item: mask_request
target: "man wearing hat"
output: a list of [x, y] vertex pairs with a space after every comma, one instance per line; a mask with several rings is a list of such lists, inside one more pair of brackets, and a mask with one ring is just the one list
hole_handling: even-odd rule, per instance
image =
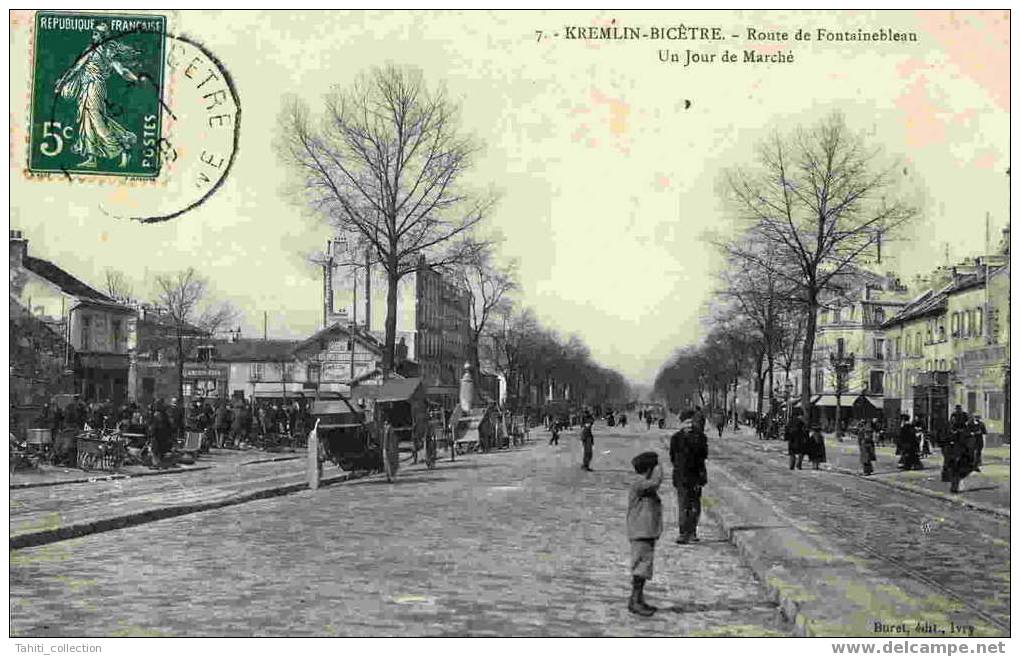
[[682, 544], [698, 541], [697, 527], [700, 516], [702, 487], [707, 483], [707, 471], [705, 465], [708, 454], [707, 437], [697, 423], [692, 418], [681, 421], [680, 428], [670, 439], [670, 459], [673, 466], [673, 484], [677, 492], [679, 536], [676, 542]]

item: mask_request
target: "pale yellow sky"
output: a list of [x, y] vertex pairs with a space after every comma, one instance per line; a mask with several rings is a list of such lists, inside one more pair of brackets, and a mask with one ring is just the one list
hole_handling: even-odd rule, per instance
[[[366, 67], [387, 62], [419, 66], [430, 84], [443, 84], [462, 105], [463, 127], [487, 145], [470, 180], [480, 188], [495, 186], [503, 199], [490, 221], [506, 235], [505, 256], [520, 258], [521, 300], [554, 328], [581, 334], [598, 360], [639, 382], [649, 382], [674, 348], [699, 339], [699, 311], [710, 291], [714, 257], [698, 237], [724, 220], [716, 189], [721, 170], [749, 159], [756, 142], [771, 129], [813, 122], [835, 108], [845, 112], [849, 123], [905, 162], [910, 186], [923, 205], [923, 220], [891, 250], [907, 276], [942, 262], [944, 242], [956, 258], [982, 250], [985, 212], [991, 212], [995, 236], [1007, 219], [1009, 148], [1008, 13], [736, 12], [517, 12], [492, 13], [172, 12], [170, 29], [199, 39], [227, 67], [237, 87], [243, 114], [238, 160], [225, 186], [200, 208], [165, 224], [143, 225], [108, 217], [96, 208], [109, 187], [27, 179], [24, 175], [31, 23], [23, 13], [12, 20], [11, 155], [10, 177], [12, 226], [28, 233], [31, 254], [46, 257], [98, 286], [104, 266], [123, 270], [144, 296], [155, 273], [193, 266], [209, 276], [218, 295], [232, 299], [245, 314], [244, 330], [260, 334], [262, 311], [268, 311], [271, 335], [304, 337], [322, 321], [320, 276], [301, 256], [323, 244], [327, 230], [282, 195], [285, 174], [272, 147], [282, 94], [296, 94], [316, 107], [331, 84], [347, 84]], [[766, 29], [827, 28], [834, 30], [893, 28], [918, 32], [918, 43], [791, 43], [758, 47], [762, 52], [793, 52], [793, 64], [710, 64], [686, 66], [658, 62], [658, 50], [743, 53], [747, 27]], [[588, 43], [560, 38], [536, 42], [536, 31], [605, 24], [615, 17], [617, 24], [646, 28], [677, 24], [720, 26], [725, 35], [741, 35], [716, 44], [638, 41]]]

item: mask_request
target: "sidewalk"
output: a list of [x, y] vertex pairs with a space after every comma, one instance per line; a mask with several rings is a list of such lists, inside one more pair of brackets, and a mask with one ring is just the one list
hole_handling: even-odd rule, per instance
[[226, 450], [214, 449], [209, 453], [200, 455], [193, 464], [182, 464], [164, 469], [156, 470], [144, 465], [126, 465], [113, 471], [99, 470], [86, 471], [71, 467], [54, 466], [46, 464], [41, 465], [37, 468], [18, 471], [10, 474], [10, 489], [19, 489], [114, 480], [130, 478], [182, 474], [253, 462], [261, 462], [268, 459], [277, 460], [293, 460], [303, 458], [304, 449], [287, 452], [267, 452], [259, 450]]
[[[214, 450], [200, 460], [198, 466], [160, 471], [147, 470], [132, 477], [130, 471], [118, 477], [50, 481], [48, 485], [13, 488], [10, 492], [10, 550], [19, 549], [132, 526], [172, 517], [244, 503], [249, 501], [293, 493], [307, 488], [305, 450], [290, 454], [253, 451]], [[324, 463], [321, 485], [329, 485], [362, 476], [341, 471], [332, 463]], [[140, 476], [151, 473], [173, 473], [180, 476]], [[409, 455], [402, 458], [403, 469], [408, 469]]]
[[[964, 638], [967, 634], [953, 636], [953, 627], [964, 627], [977, 636], [1003, 636], [1002, 630], [977, 618], [968, 610], [957, 607], [938, 590], [909, 577], [890, 577], [872, 569], [860, 555], [846, 553], [825, 533], [786, 514], [771, 498], [776, 491], [761, 489], [731, 472], [725, 464], [709, 459], [709, 482], [703, 502], [706, 512], [721, 524], [727, 536], [736, 546], [800, 636], [906, 637], [910, 636]], [[882, 625], [907, 627], [906, 634], [896, 634], [894, 629], [882, 629]]]
[[[1009, 445], [984, 449], [982, 471], [970, 474], [961, 484], [961, 491], [958, 495], [949, 493], [949, 484], [941, 481], [942, 457], [940, 450], [933, 449], [932, 454], [922, 460], [925, 469], [918, 471], [903, 471], [898, 469], [898, 458], [893, 445], [877, 446], [873, 474], [867, 478], [878, 483], [896, 487], [1004, 516], [1010, 517], [1010, 449]], [[853, 474], [861, 474], [859, 451], [855, 438], [847, 434], [841, 443], [831, 433], [825, 436], [827, 462], [821, 468]], [[742, 427], [736, 437], [729, 428], [722, 440], [736, 438], [760, 445], [765, 451], [786, 454], [787, 446], [785, 441], [758, 441], [750, 428]], [[804, 469], [812, 467], [805, 457]]]

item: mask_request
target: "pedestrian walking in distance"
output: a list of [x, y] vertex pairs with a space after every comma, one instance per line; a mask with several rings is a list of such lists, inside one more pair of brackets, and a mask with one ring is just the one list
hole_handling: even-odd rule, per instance
[[789, 469], [802, 469], [803, 460], [806, 450], [808, 435], [804, 421], [801, 416], [801, 409], [798, 408], [793, 410], [793, 416], [786, 428], [786, 439], [788, 443]]
[[583, 423], [580, 439], [582, 444], [583, 452], [582, 469], [588, 471], [592, 470], [590, 466], [593, 455], [593, 437], [592, 428], [593, 420], [587, 416], [585, 416]]
[[631, 549], [631, 562], [632, 590], [628, 606], [629, 611], [640, 616], [652, 616], [657, 608], [647, 604], [644, 598], [644, 585], [653, 577], [654, 552], [656, 543], [662, 532], [662, 505], [658, 490], [662, 482], [663, 474], [658, 462], [658, 455], [654, 452], [642, 452], [631, 461], [636, 474], [629, 488], [627, 520], [627, 531]]
[[718, 411], [715, 416], [714, 423], [718, 433], [718, 437], [721, 438], [722, 437], [726, 422], [726, 416], [722, 411]]
[[972, 442], [974, 446], [974, 470], [980, 473], [982, 462], [982, 454], [985, 443], [985, 437], [987, 430], [979, 415], [974, 415], [967, 424], [967, 429], [970, 434]]
[[874, 439], [870, 424], [863, 420], [858, 424], [857, 431], [857, 436], [859, 451], [859, 457], [862, 469], [862, 473], [866, 476], [873, 474], [873, 463], [876, 459], [876, 453]]
[[678, 505], [678, 545], [698, 541], [697, 527], [700, 516], [702, 487], [707, 483], [706, 460], [708, 456], [708, 447], [707, 438], [702, 430], [690, 419], [686, 419], [680, 423], [680, 430], [673, 434], [670, 441], [670, 458], [673, 468], [673, 484], [676, 490]]
[[808, 456], [814, 470], [820, 469], [820, 464], [826, 462], [826, 454], [823, 434], [821, 432], [819, 425], [815, 424], [812, 428], [809, 438]]
[[551, 437], [549, 441], [549, 445], [558, 445], [560, 434], [560, 426], [558, 421], [552, 421], [550, 424]]

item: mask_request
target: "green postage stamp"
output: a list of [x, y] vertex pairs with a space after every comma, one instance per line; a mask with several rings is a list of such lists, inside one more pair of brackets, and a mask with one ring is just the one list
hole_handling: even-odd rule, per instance
[[33, 66], [29, 169], [38, 173], [91, 174], [152, 178], [159, 175], [164, 74], [166, 18], [160, 15], [128, 15], [56, 12], [38, 12], [36, 16]]

